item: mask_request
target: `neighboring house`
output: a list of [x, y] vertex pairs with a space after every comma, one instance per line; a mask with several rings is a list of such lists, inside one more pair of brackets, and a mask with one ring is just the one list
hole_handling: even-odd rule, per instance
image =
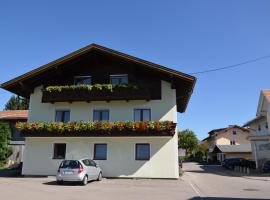
[[[231, 125], [225, 128], [215, 129], [209, 132], [208, 135], [210, 135], [201, 142], [207, 146], [207, 161], [210, 162], [216, 162], [216, 161], [220, 162], [224, 160], [225, 158], [238, 157], [250, 159], [251, 157], [251, 150], [250, 152], [239, 152], [239, 149], [246, 149], [249, 144], [250, 147], [250, 142], [248, 139], [249, 134], [249, 130], [245, 128], [235, 125]], [[244, 145], [242, 144], [246, 144], [245, 146], [241, 147], [238, 145]], [[227, 151], [228, 148], [231, 148], [230, 152]], [[223, 152], [222, 150], [226, 150], [225, 149], [227, 150]], [[238, 147], [233, 147], [237, 145]], [[234, 152], [233, 153], [234, 150], [238, 150]], [[241, 153], [241, 155], [237, 154]], [[224, 148], [221, 147], [224, 146]]]
[[252, 149], [252, 155], [253, 159], [256, 163], [257, 168], [259, 168], [262, 166], [263, 162], [270, 159], [270, 134], [268, 126], [270, 119], [270, 90], [262, 90], [260, 95], [259, 102], [257, 109], [256, 118], [246, 123], [244, 126], [249, 128], [250, 132], [249, 140], [251, 141]]
[[9, 145], [11, 146], [13, 154], [8, 158], [8, 165], [11, 165], [22, 162], [23, 153], [24, 149], [25, 142], [25, 138], [20, 135], [20, 133], [15, 127], [16, 122], [26, 122], [28, 117], [28, 110], [9, 110], [7, 111], [0, 111], [0, 121], [2, 121], [6, 122], [10, 125], [11, 131], [11, 140], [9, 141]]
[[177, 120], [177, 112], [183, 113], [186, 109], [196, 81], [195, 77], [131, 56], [94, 44], [92, 44], [7, 82], [1, 85], [2, 88], [19, 95], [30, 99], [28, 123], [18, 126], [26, 138], [26, 140], [22, 173], [26, 175], [55, 175], [58, 167], [63, 159], [79, 159], [85, 157], [93, 159], [102, 167], [104, 177], [179, 178], [178, 161], [178, 142], [176, 126]]

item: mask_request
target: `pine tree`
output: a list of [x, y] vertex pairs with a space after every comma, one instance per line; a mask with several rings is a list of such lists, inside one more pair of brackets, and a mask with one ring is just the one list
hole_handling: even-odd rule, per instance
[[8, 101], [5, 106], [5, 109], [3, 110], [27, 110], [29, 106], [29, 102], [28, 99], [22, 98], [21, 98], [18, 96], [13, 95]]
[[6, 164], [7, 159], [12, 153], [12, 151], [8, 144], [9, 141], [11, 136], [11, 130], [9, 124], [5, 122], [1, 122], [0, 120], [0, 166], [2, 166]]

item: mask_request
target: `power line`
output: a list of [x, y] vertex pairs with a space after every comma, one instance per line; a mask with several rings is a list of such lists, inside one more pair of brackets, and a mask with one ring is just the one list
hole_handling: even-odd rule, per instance
[[223, 67], [217, 68], [201, 71], [190, 73], [189, 74], [193, 75], [207, 73], [223, 70], [230, 69], [230, 68], [234, 68], [247, 64], [259, 61], [265, 59], [270, 58], [270, 54], [265, 56], [260, 57], [250, 60], [245, 61], [240, 63], [235, 64]]

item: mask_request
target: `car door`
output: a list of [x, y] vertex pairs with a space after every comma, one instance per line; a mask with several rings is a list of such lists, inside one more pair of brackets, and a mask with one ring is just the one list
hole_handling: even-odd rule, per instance
[[91, 168], [93, 175], [93, 179], [97, 179], [99, 174], [99, 167], [98, 169], [97, 165], [93, 160], [89, 160], [91, 167]]
[[93, 178], [93, 174], [91, 168], [91, 164], [89, 160], [87, 159], [86, 159], [82, 161], [85, 166], [85, 169], [88, 176], [88, 180], [92, 180]]

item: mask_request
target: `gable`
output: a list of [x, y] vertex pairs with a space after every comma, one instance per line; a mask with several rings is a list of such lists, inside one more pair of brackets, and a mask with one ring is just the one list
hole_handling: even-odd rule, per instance
[[[161, 80], [167, 81], [171, 83], [171, 87], [176, 90], [176, 94], [177, 110], [180, 112], [184, 112], [186, 108], [194, 87], [196, 81], [195, 77], [162, 66], [110, 49], [94, 44], [90, 45], [72, 53], [47, 64], [20, 76], [11, 80], [1, 84], [2, 88], [21, 96], [28, 98], [33, 91], [34, 88], [40, 85], [59, 84], [63, 84], [65, 81], [70, 85], [71, 78], [75, 75], [85, 74], [88, 70], [89, 73], [96, 73], [96, 78], [101, 80], [103, 75], [107, 75], [110, 73], [125, 73], [132, 74], [132, 76], [138, 80], [138, 77], [149, 77], [141, 79], [154, 81]], [[56, 80], [60, 81], [57, 84]]]

